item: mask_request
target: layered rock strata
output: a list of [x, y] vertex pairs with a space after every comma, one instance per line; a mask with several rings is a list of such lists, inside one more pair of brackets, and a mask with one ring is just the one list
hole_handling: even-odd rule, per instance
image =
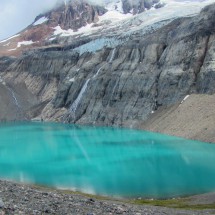
[[[146, 120], [150, 120], [154, 113], [178, 104], [189, 94], [214, 94], [215, 88], [215, 5], [209, 5], [198, 16], [194, 17], [177, 19], [165, 26], [151, 33], [144, 35], [138, 32], [127, 39], [121, 39], [120, 45], [107, 46], [95, 52], [88, 51], [80, 52], [83, 43], [79, 46], [68, 46], [42, 49], [28, 52], [9, 65], [1, 64], [1, 76], [6, 83], [26, 86], [26, 90], [38, 100], [32, 106], [31, 111], [27, 113], [28, 118], [35, 118], [73, 123], [116, 126], [139, 127], [154, 129], [143, 125]], [[201, 139], [196, 134], [188, 138]], [[85, 47], [91, 44], [84, 42]], [[202, 139], [207, 141], [207, 137]], [[169, 133], [178, 134], [173, 132]]]

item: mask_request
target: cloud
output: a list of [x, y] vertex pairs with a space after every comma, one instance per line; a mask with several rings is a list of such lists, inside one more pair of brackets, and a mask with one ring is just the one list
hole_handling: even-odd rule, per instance
[[[104, 5], [105, 2], [115, 1], [117, 0], [83, 0], [83, 1], [86, 1], [93, 4], [100, 5]], [[63, 0], [66, 4], [67, 3], [71, 1], [82, 1], [82, 0]]]
[[0, 3], [0, 40], [8, 37], [15, 34], [23, 29], [33, 22], [34, 18], [39, 14], [45, 11], [54, 7], [59, 0], [1, 0]]
[[[70, 0], [0, 0], [0, 40], [7, 38], [17, 33], [22, 30], [34, 21], [35, 17], [41, 13], [46, 11], [52, 8], [59, 2], [67, 1], [68, 2]], [[103, 4], [105, 0], [87, 0], [97, 4]]]
[[98, 5], [103, 5], [105, 2], [105, 0], [88, 0], [88, 2]]

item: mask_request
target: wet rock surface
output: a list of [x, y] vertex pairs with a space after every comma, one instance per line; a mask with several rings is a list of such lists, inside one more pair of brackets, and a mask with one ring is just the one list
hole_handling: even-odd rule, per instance
[[83, 196], [79, 194], [66, 194], [62, 192], [54, 190], [50, 190], [43, 188], [36, 188], [28, 185], [18, 184], [11, 182], [4, 181], [0, 181], [0, 214], [6, 214], [10, 215], [15, 214], [68, 214], [99, 215], [104, 214], [111, 215], [115, 214], [138, 215], [156, 215], [169, 214], [173, 215], [178, 214], [194, 215], [199, 214], [209, 214], [215, 211], [211, 210], [198, 210], [194, 211], [190, 210], [183, 210], [171, 208], [159, 207], [142, 205], [138, 205], [123, 203], [119, 201], [107, 200], [99, 200], [95, 198]]

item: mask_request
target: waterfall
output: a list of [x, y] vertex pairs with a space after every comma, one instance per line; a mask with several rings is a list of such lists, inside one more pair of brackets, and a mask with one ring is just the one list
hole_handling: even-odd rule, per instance
[[92, 78], [93, 78], [97, 77], [103, 66], [101, 67], [97, 70], [96, 74], [94, 74]]
[[19, 110], [21, 108], [20, 103], [19, 105], [18, 99], [17, 99], [14, 91], [8, 86], [7, 85], [2, 77], [0, 75], [0, 83], [2, 83], [7, 89], [11, 94], [13, 98], [15, 104], [18, 108]]
[[[88, 86], [88, 82], [89, 83], [91, 79], [96, 78], [99, 74], [104, 65], [102, 66], [101, 66], [93, 76], [92, 78], [87, 79], [87, 80], [84, 84], [79, 94], [75, 100], [70, 107], [69, 110], [69, 111], [71, 114], [72, 112], [75, 119], [75, 113], [80, 102]], [[111, 56], [108, 62], [109, 63], [111, 63], [113, 60], [115, 56], [115, 52], [116, 48], [114, 48], [111, 54]]]
[[3, 84], [6, 89], [7, 89], [13, 100], [14, 105], [15, 103], [16, 111], [16, 116], [19, 117], [21, 116], [22, 117], [27, 120], [27, 119], [22, 109], [22, 107], [16, 96], [16, 94], [14, 90], [9, 86], [8, 85], [2, 77], [0, 75], [0, 83]]
[[20, 106], [14, 92], [10, 87], [6, 86], [6, 87], [10, 92], [13, 98], [15, 104], [18, 108], [19, 109], [22, 107]]
[[115, 54], [116, 48], [114, 48], [111, 54], [111, 56], [109, 60], [109, 62], [110, 64], [113, 60], [115, 56]]
[[70, 112], [74, 113], [75, 114], [77, 108], [79, 103], [80, 103], [80, 101], [83, 95], [87, 88], [88, 84], [90, 80], [91, 79], [88, 79], [83, 86], [78, 96], [74, 102], [72, 104], [70, 108]]
[[87, 79], [87, 80], [83, 86], [78, 96], [74, 102], [72, 104], [69, 110], [71, 114], [72, 113], [75, 114], [77, 108], [83, 96], [83, 95], [85, 92], [87, 88], [88, 84], [91, 79], [97, 77], [95, 76], [99, 76], [98, 75], [101, 70], [103, 66], [102, 66], [97, 70], [96, 74], [94, 74], [92, 78]]
[[20, 104], [19, 103], [17, 98], [16, 97], [15, 92], [12, 90], [13, 89], [8, 86], [7, 85], [4, 80], [3, 80], [1, 76], [0, 77], [0, 82], [2, 82], [4, 86], [5, 86], [12, 96], [12, 97], [14, 101], [14, 103], [19, 111], [21, 108]]

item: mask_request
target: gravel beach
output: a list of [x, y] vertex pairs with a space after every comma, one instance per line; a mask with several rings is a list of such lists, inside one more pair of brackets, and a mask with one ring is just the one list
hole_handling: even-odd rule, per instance
[[[31, 185], [27, 185], [6, 181], [0, 181], [0, 215], [9, 214], [7, 215], [18, 214], [24, 214], [28, 215], [39, 214], [66, 214], [83, 215], [95, 215], [99, 214], [104, 215], [122, 214], [135, 215], [157, 215], [168, 214], [172, 215], [177, 214], [184, 214], [188, 215], [199, 214], [214, 214], [215, 210], [189, 210], [170, 208], [153, 206], [145, 205], [139, 205], [124, 203], [123, 201], [113, 200], [102, 200], [90, 196], [73, 193], [57, 190], [53, 190], [41, 187], [36, 187]], [[196, 197], [191, 200], [191, 204], [195, 204], [196, 200], [198, 202], [200, 198]], [[210, 199], [214, 199], [214, 195], [210, 195]]]

